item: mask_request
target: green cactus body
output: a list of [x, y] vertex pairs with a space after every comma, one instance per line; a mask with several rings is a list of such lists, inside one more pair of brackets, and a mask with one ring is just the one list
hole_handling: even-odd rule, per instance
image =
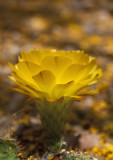
[[[51, 102], [49, 102], [45, 100], [38, 100], [37, 103], [37, 107], [39, 111], [41, 117], [41, 121], [43, 126], [43, 128], [47, 137], [47, 145], [49, 150], [52, 151], [58, 151], [62, 144], [62, 140], [61, 139], [64, 129], [66, 121], [67, 115], [69, 114], [71, 103], [72, 105], [72, 101], [67, 99], [60, 99], [62, 100]], [[50, 146], [50, 150], [49, 148]]]
[[11, 141], [10, 140], [6, 140], [0, 139], [0, 160], [19, 160], [21, 159], [17, 156], [18, 152], [17, 146]]

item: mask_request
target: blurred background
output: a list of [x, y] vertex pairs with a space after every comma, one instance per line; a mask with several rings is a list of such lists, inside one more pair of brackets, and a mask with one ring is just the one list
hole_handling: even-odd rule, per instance
[[[28, 51], [32, 48], [35, 49], [39, 48], [44, 49], [44, 48], [64, 50], [84, 50], [84, 52], [96, 57], [98, 65], [103, 68], [104, 75], [98, 85], [100, 92], [98, 95], [86, 97], [82, 102], [74, 102], [73, 110], [68, 120], [66, 135], [74, 135], [75, 140], [73, 146], [77, 145], [83, 150], [90, 149], [96, 145], [100, 138], [99, 135], [104, 135], [104, 142], [112, 142], [113, 136], [113, 71], [113, 0], [8, 0], [6, 1], [0, 1], [0, 136], [16, 136], [22, 142], [23, 146], [28, 148], [28, 153], [34, 153], [36, 146], [34, 142], [39, 140], [38, 134], [40, 134], [34, 126], [40, 124], [38, 117], [37, 111], [34, 106], [33, 102], [28, 100], [28, 97], [22, 95], [12, 90], [15, 85], [8, 79], [8, 75], [10, 75], [11, 70], [8, 64], [8, 62], [15, 64], [21, 51]], [[42, 144], [38, 145], [40, 151]], [[29, 127], [33, 128], [28, 132]], [[76, 139], [77, 136], [83, 138]], [[87, 145], [85, 140], [87, 136]], [[35, 139], [31, 135], [35, 135]]]

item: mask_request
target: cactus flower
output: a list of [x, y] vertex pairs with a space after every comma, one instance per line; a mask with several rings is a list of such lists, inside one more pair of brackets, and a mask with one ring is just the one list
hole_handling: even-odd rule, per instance
[[[62, 97], [72, 97], [76, 99], [77, 98], [82, 94], [81, 90], [85, 87], [87, 87], [97, 82], [98, 79], [102, 76], [102, 72], [100, 68], [97, 66], [95, 58], [83, 53], [82, 51], [67, 51], [45, 50], [32, 50], [29, 52], [22, 52], [21, 57], [19, 57], [19, 62], [14, 67], [11, 63], [10, 65], [13, 70], [10, 79], [14, 81], [20, 88], [16, 89], [20, 92], [30, 95], [31, 97], [38, 98], [42, 99], [45, 98], [48, 100], [54, 100], [58, 99]], [[83, 94], [84, 96], [84, 91]]]
[[[31, 50], [30, 52], [22, 52], [19, 58], [19, 62], [15, 65], [10, 64], [13, 71], [11, 74], [10, 79], [20, 87], [14, 89], [26, 95], [28, 95], [36, 99], [38, 109], [40, 114], [43, 127], [47, 134], [50, 139], [57, 139], [55, 141], [60, 140], [64, 127], [66, 118], [67, 117], [72, 99], [78, 100], [84, 95], [96, 93], [98, 92], [97, 90], [89, 91], [88, 88], [91, 85], [96, 83], [98, 79], [102, 76], [102, 70], [98, 66], [95, 58], [90, 56], [82, 51], [68, 51], [44, 50], [39, 49], [35, 50]], [[51, 144], [54, 142], [52, 141]]]

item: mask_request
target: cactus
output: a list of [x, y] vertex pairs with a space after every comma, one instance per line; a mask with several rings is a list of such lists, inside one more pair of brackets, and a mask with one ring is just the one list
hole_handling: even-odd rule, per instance
[[20, 154], [19, 153], [19, 152], [15, 143], [12, 142], [14, 141], [8, 140], [0, 139], [0, 160], [21, 160], [22, 155]]

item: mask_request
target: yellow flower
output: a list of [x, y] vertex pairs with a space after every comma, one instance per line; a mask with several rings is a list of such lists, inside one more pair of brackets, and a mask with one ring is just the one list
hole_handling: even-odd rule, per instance
[[94, 148], [92, 149], [94, 153], [100, 152], [99, 151], [99, 150], [98, 146], [94, 146], [96, 147], [92, 147]]
[[20, 153], [16, 156], [23, 158], [23, 154], [21, 153]]
[[108, 160], [112, 160], [113, 156], [113, 153], [109, 153], [107, 156], [107, 158]]
[[53, 158], [54, 157], [50, 156], [49, 155], [48, 160], [52, 160]]
[[83, 51], [68, 51], [44, 50], [38, 49], [36, 50], [32, 50], [29, 52], [23, 52], [21, 53], [21, 57], [19, 57], [19, 61], [14, 67], [11, 63], [10, 65], [13, 70], [11, 74], [10, 79], [16, 83], [20, 88], [16, 88], [15, 90], [16, 90], [23, 93], [28, 95], [34, 98], [38, 98], [42, 99], [44, 98], [48, 100], [53, 101], [62, 97], [68, 97], [78, 99], [83, 95], [91, 94], [99, 92], [96, 90], [83, 92], [82, 90], [93, 84], [97, 82], [97, 81], [102, 75], [102, 70], [97, 66], [95, 58], [83, 53]]
[[89, 86], [96, 83], [98, 79], [102, 76], [102, 70], [97, 66], [95, 58], [83, 53], [82, 51], [65, 51], [47, 50], [43, 50], [40, 49], [36, 50], [32, 50], [29, 52], [22, 52], [21, 57], [19, 57], [19, 61], [14, 67], [11, 63], [10, 65], [13, 70], [11, 74], [10, 79], [16, 83], [20, 88], [14, 89], [37, 99], [36, 102], [37, 107], [40, 114], [41, 121], [43, 126], [43, 128], [46, 134], [47, 141], [46, 143], [49, 149], [54, 151], [60, 147], [62, 143], [61, 139], [64, 129], [67, 117], [69, 113], [73, 98], [78, 99], [85, 95], [91, 95], [98, 92], [98, 90], [88, 91]]

